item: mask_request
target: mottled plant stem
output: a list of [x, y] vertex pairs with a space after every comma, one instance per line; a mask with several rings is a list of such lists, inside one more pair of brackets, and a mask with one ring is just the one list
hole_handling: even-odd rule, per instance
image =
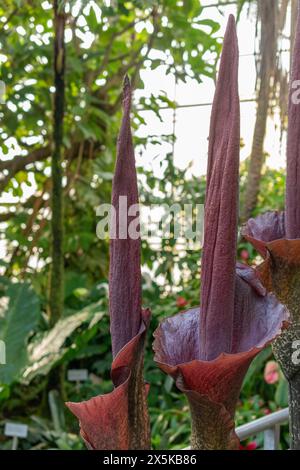
[[144, 358], [145, 336], [144, 336], [139, 345], [139, 349], [136, 358], [135, 363], [129, 385], [129, 394], [128, 392], [129, 400], [128, 408], [129, 416], [129, 430], [130, 450], [146, 450], [151, 449], [151, 442], [150, 423], [147, 405], [147, 396], [145, 387], [143, 374], [144, 362]]
[[290, 427], [291, 449], [300, 449], [300, 350], [299, 346], [300, 336], [300, 269], [299, 262], [300, 240], [278, 240], [268, 245], [268, 249], [270, 256], [264, 265], [268, 269], [262, 268], [262, 275], [265, 279], [267, 289], [273, 291], [277, 297], [287, 308], [290, 313], [290, 324], [272, 344], [274, 354], [289, 384], [290, 402]]
[[193, 396], [191, 392], [187, 394], [191, 412], [191, 450], [237, 450], [239, 446], [239, 441], [234, 432], [234, 421], [232, 415], [231, 417], [223, 405], [213, 402], [203, 395], [200, 399]]
[[298, 364], [300, 354], [297, 351], [298, 347], [296, 341], [300, 341], [300, 323], [295, 321], [294, 321], [287, 330], [286, 330], [273, 342], [273, 350], [275, 358], [280, 364], [282, 370], [289, 384], [289, 404], [290, 426], [290, 436], [291, 440], [290, 444], [290, 448], [294, 450], [300, 450], [300, 368], [300, 364]]
[[300, 371], [290, 379], [289, 384], [289, 395], [290, 425], [291, 445], [291, 449], [296, 450], [300, 450], [300, 409], [299, 405], [300, 401]]

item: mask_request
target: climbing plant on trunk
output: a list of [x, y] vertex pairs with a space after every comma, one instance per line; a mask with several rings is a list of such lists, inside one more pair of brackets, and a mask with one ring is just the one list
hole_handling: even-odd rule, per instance
[[63, 138], [64, 104], [65, 98], [65, 47], [64, 42], [65, 16], [63, 3], [58, 0], [54, 0], [54, 26], [55, 30], [54, 43], [54, 83], [55, 85], [53, 123], [53, 150], [51, 162], [52, 176], [52, 216], [51, 223], [52, 245], [52, 258], [50, 286], [50, 322], [53, 326], [62, 315], [63, 305], [63, 286], [64, 266], [63, 243], [64, 224], [63, 221], [63, 196], [62, 177], [63, 173], [62, 168]]

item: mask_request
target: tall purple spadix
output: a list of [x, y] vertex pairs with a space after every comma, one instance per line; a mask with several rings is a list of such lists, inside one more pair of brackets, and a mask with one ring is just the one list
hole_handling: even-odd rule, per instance
[[287, 154], [287, 168], [286, 191], [286, 215], [285, 219], [286, 233], [286, 238], [291, 239], [300, 238], [300, 116], [299, 107], [300, 63], [300, 16], [298, 13], [297, 25], [294, 48], [290, 86], [288, 118]]
[[213, 359], [223, 352], [230, 352], [232, 340], [232, 327], [234, 312], [235, 280], [238, 215], [239, 173], [240, 117], [238, 86], [238, 44], [234, 17], [230, 15], [225, 36], [217, 85], [212, 109], [209, 139], [207, 182], [205, 210], [205, 226], [201, 276], [201, 326], [200, 357], [208, 360]]
[[110, 262], [109, 293], [113, 358], [138, 332], [141, 322], [141, 278], [140, 255], [141, 243], [139, 238], [134, 239], [128, 235], [128, 228], [134, 217], [127, 216], [128, 209], [139, 202], [134, 151], [131, 132], [130, 121], [131, 99], [131, 89], [128, 77], [125, 77], [123, 95], [123, 118], [117, 144], [117, 158], [112, 190], [112, 203], [116, 216], [115, 235], [110, 242]]
[[[111, 232], [109, 294], [111, 330], [113, 357], [111, 372], [114, 390], [106, 395], [100, 395], [79, 403], [67, 403], [68, 407], [80, 420], [81, 434], [89, 449], [98, 450], [107, 450], [150, 449], [150, 427], [147, 406], [148, 387], [143, 380], [143, 362], [146, 331], [150, 318], [149, 310], [142, 309], [141, 298], [140, 238], [138, 232], [138, 191], [134, 152], [130, 127], [131, 87], [127, 76], [124, 81], [123, 98], [123, 118], [117, 145], [117, 156], [112, 193], [112, 202], [113, 208]], [[130, 233], [132, 222], [137, 229]]]

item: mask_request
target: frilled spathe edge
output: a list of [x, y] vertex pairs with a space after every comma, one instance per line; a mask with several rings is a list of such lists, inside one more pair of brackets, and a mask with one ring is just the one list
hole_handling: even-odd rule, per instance
[[[162, 322], [154, 334], [155, 338], [153, 345], [155, 353], [154, 360], [163, 371], [173, 377], [178, 388], [192, 398], [195, 404], [202, 408], [204, 399], [207, 407], [210, 402], [212, 406], [216, 406], [227, 423], [226, 428], [235, 427], [231, 423], [228, 427], [228, 422], [232, 420], [235, 406], [244, 376], [251, 361], [262, 348], [253, 348], [246, 352], [234, 354], [223, 353], [213, 360], [209, 361], [198, 360], [192, 349], [188, 349], [192, 345], [189, 341], [193, 336], [192, 331], [197, 332], [194, 327], [198, 321], [199, 307], [174, 316]], [[185, 343], [184, 340], [186, 331], [191, 331]], [[177, 351], [171, 348], [177, 344]], [[209, 426], [208, 421], [204, 426]]]
[[[252, 345], [248, 350], [231, 353], [222, 353], [215, 359], [207, 362], [197, 358], [198, 345], [194, 356], [192, 348], [197, 344], [195, 324], [198, 322], [199, 308], [189, 310], [162, 321], [160, 325], [154, 334], [155, 339], [153, 345], [155, 353], [154, 359], [162, 370], [170, 375], [176, 380], [181, 377], [184, 379], [185, 388], [207, 396], [213, 401], [230, 405], [238, 398], [239, 391], [243, 378], [252, 359], [277, 336], [281, 334], [282, 328], [286, 327], [288, 322], [287, 310], [281, 305], [280, 314], [277, 310], [277, 319], [265, 336]], [[266, 298], [272, 299], [272, 303], [280, 305], [271, 293]], [[238, 387], [233, 387], [233, 383], [237, 383]]]
[[257, 250], [261, 254], [265, 260], [257, 269], [261, 280], [266, 289], [270, 292], [275, 292], [280, 301], [286, 304], [291, 304], [290, 300], [292, 289], [294, 285], [294, 280], [298, 278], [298, 273], [300, 266], [300, 239], [287, 239], [285, 228], [285, 216], [284, 212], [268, 212], [253, 219], [251, 219], [244, 225], [241, 233]]
[[[137, 356], [143, 355], [143, 342], [150, 319], [150, 310], [142, 310], [142, 320], [139, 333], [120, 350], [112, 364], [111, 375], [115, 389], [111, 392], [105, 395], [100, 395], [79, 403], [67, 402], [66, 404], [70, 410], [80, 421], [81, 435], [89, 449], [96, 450], [128, 450], [130, 445], [129, 398], [130, 400], [130, 383], [134, 373], [137, 360]], [[148, 393], [149, 386], [144, 384], [145, 399]]]
[[267, 254], [263, 263], [257, 268], [259, 272], [260, 278], [263, 284], [266, 288], [268, 292], [274, 292], [279, 300], [286, 305], [289, 310], [294, 313], [299, 311], [299, 294], [300, 280], [299, 276], [300, 270], [300, 239], [282, 239], [270, 242], [266, 244]]
[[264, 258], [267, 256], [267, 244], [276, 240], [282, 239], [286, 238], [285, 225], [285, 212], [269, 211], [254, 218], [249, 219], [243, 226], [241, 232], [242, 236], [247, 239]]

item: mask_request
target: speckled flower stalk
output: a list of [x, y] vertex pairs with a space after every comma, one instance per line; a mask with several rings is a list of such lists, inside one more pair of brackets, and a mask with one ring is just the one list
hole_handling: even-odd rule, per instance
[[[117, 157], [112, 193], [112, 204], [116, 212], [116, 238], [112, 239], [110, 245], [110, 269], [109, 292], [111, 330], [113, 357], [111, 376], [115, 389], [110, 393], [103, 396], [98, 396], [80, 403], [67, 403], [68, 408], [79, 418], [81, 429], [81, 434], [89, 449], [104, 450], [150, 449], [150, 427], [146, 400], [148, 388], [143, 378], [144, 347], [146, 330], [150, 319], [150, 311], [142, 309], [141, 298], [140, 238], [136, 239], [122, 234], [119, 238], [119, 196], [127, 196], [127, 208], [138, 203], [138, 191], [134, 152], [130, 127], [131, 87], [127, 76], [124, 81], [123, 100], [123, 118], [118, 140]], [[129, 226], [134, 217], [127, 216], [127, 235]]]
[[300, 105], [297, 100], [300, 76], [300, 17], [298, 12], [296, 36], [293, 55], [293, 63], [291, 76], [288, 117], [287, 162], [286, 205], [285, 213], [269, 212], [249, 221], [244, 227], [242, 233], [256, 248], [266, 260], [260, 268], [262, 282], [269, 292], [274, 292], [280, 301], [286, 305], [291, 315], [291, 324], [273, 344], [274, 355], [280, 364], [283, 372], [289, 383], [290, 428], [291, 442], [291, 448], [300, 450], [300, 363], [299, 359], [300, 355]]
[[247, 266], [241, 265], [236, 266], [236, 253], [238, 210], [239, 144], [240, 140], [238, 82], [238, 47], [234, 17], [230, 15], [225, 36], [218, 79], [212, 111], [209, 140], [209, 150], [205, 212], [205, 229], [201, 279], [201, 308], [194, 308], [164, 320], [156, 331], [154, 345], [155, 359], [161, 369], [173, 377], [178, 388], [186, 394], [190, 405], [192, 430], [191, 435], [191, 448], [196, 449], [239, 449], [239, 442], [234, 429], [234, 419], [235, 409], [243, 379], [253, 358], [281, 332], [281, 328], [287, 318], [287, 311], [272, 294], [268, 294], [260, 282], [255, 271]]

